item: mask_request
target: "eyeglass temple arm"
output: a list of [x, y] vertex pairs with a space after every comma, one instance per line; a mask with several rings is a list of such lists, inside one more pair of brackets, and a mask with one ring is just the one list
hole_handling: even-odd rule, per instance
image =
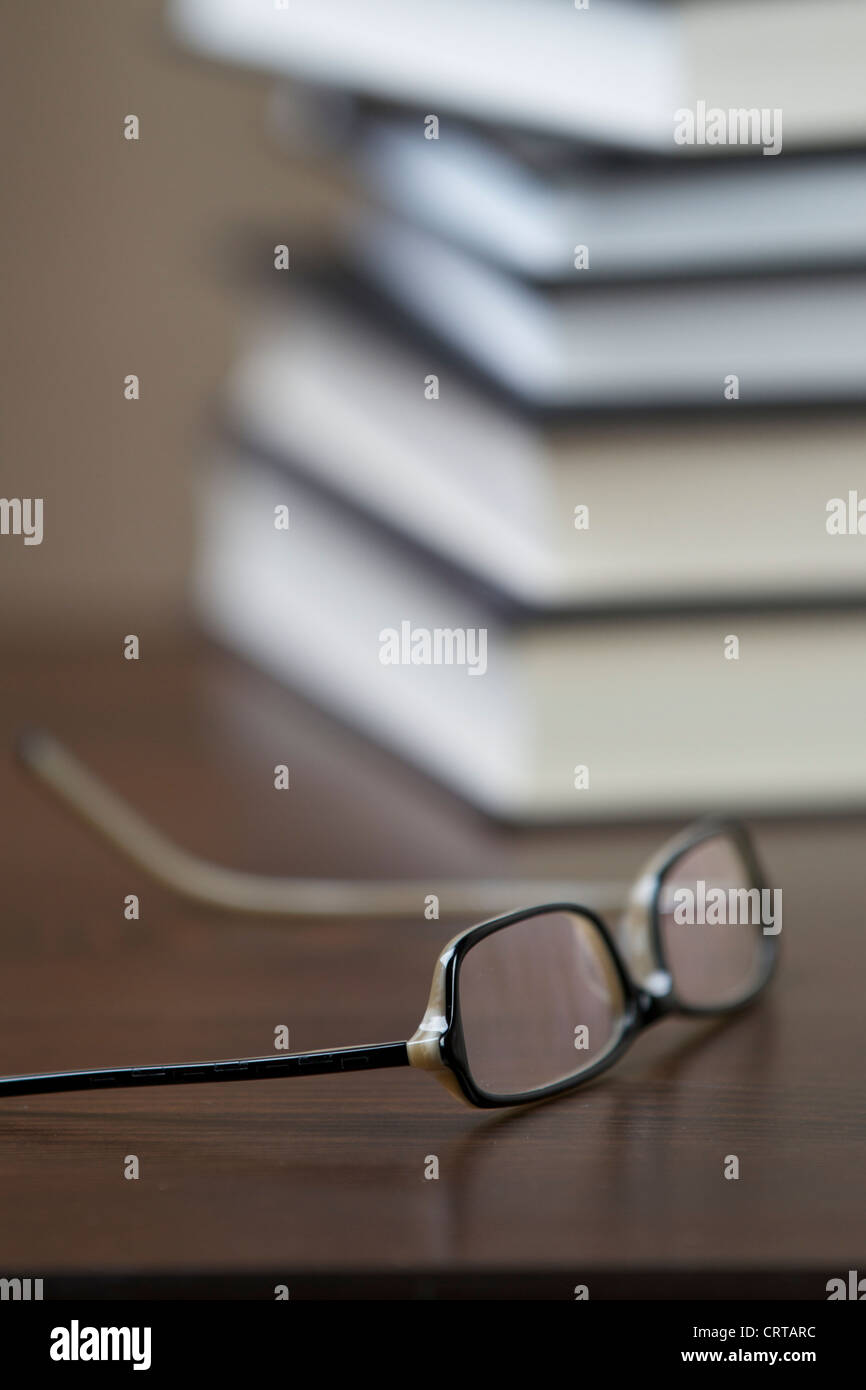
[[389, 1068], [410, 1065], [406, 1042], [394, 1042], [363, 1047], [352, 1047], [326, 1052], [214, 1062], [47, 1073], [0, 1077], [0, 1097], [86, 1090], [160, 1085], [210, 1083]]
[[[103, 837], [159, 882], [188, 898], [220, 909], [267, 915], [310, 917], [406, 917], [416, 915], [431, 889], [431, 881], [361, 881], [274, 877], [235, 870], [208, 861], [175, 844], [94, 774], [49, 733], [36, 729], [18, 737], [16, 748], [22, 764]], [[627, 900], [629, 887], [623, 884], [563, 881], [439, 880], [436, 885], [443, 916], [483, 916], [513, 909], [544, 898], [554, 901], [576, 901], [600, 911], [620, 909]]]

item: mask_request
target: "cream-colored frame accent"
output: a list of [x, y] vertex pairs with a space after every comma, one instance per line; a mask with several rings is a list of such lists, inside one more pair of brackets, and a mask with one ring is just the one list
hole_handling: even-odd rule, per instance
[[443, 1062], [441, 1054], [441, 1040], [447, 1031], [446, 1000], [446, 984], [448, 967], [458, 943], [469, 931], [459, 933], [447, 943], [437, 959], [426, 1009], [418, 1028], [406, 1045], [410, 1066], [430, 1072], [453, 1095], [466, 1104], [472, 1106], [472, 1102], [465, 1095], [454, 1072]]

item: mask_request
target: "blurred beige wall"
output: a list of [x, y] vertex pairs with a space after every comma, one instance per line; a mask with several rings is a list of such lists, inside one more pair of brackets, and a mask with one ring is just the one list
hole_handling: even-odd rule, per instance
[[[44, 497], [44, 541], [26, 548], [21, 537], [0, 536], [0, 635], [42, 637], [85, 630], [170, 631], [183, 617], [191, 521], [188, 482], [204, 438], [203, 418], [228, 367], [245, 296], [226, 271], [220, 239], [249, 223], [280, 241], [323, 224], [335, 190], [287, 158], [266, 131], [267, 80], [202, 62], [174, 49], [163, 27], [161, 0], [31, 0], [6, 7], [0, 71], [3, 111], [0, 133], [6, 197], [2, 224], [3, 332], [0, 497]], [[129, 372], [141, 376], [141, 400], [125, 402], [122, 383]], [[123, 139], [124, 116], [138, 115], [142, 134], [138, 143]]]

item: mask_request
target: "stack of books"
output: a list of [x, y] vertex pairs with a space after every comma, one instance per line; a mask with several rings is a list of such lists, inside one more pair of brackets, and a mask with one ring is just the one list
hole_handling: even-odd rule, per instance
[[181, 41], [212, 57], [265, 68], [301, 92], [352, 175], [357, 197], [338, 230], [339, 266], [278, 272], [226, 387], [224, 444], [200, 482], [196, 608], [212, 634], [502, 819], [523, 822], [735, 811], [846, 810], [866, 804], [866, 746], [861, 736], [866, 680], [866, 163], [866, 85], [854, 56], [865, 51], [866, 13], [839, 0], [824, 4], [818, 33], [811, 6], [720, 3], [684, 7], [610, 0], [301, 0], [173, 0], [172, 27]]

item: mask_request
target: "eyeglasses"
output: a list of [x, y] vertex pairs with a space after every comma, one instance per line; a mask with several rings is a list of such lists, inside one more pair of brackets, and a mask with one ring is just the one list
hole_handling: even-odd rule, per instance
[[[644, 1028], [668, 1014], [721, 1015], [744, 1007], [762, 991], [773, 973], [778, 953], [778, 925], [768, 925], [763, 913], [765, 881], [746, 830], [734, 822], [702, 822], [663, 847], [644, 868], [630, 892], [614, 934], [592, 908], [572, 901], [555, 901], [494, 918], [455, 935], [438, 956], [426, 1011], [414, 1035], [405, 1041], [311, 1053], [214, 1062], [0, 1077], [0, 1096], [90, 1089], [269, 1078], [407, 1066], [429, 1071], [459, 1098], [481, 1108], [527, 1104], [573, 1090], [613, 1065]], [[152, 865], [155, 835], [159, 853], [183, 854], [144, 823], [56, 744], [42, 737], [23, 753], [28, 763], [103, 830], [103, 814], [124, 810], [122, 835], [115, 822], [109, 837]], [[704, 922], [693, 908], [711, 895], [727, 909]], [[242, 876], [251, 895], [263, 884], [253, 876]], [[291, 893], [295, 881], [275, 880], [283, 894]]]

